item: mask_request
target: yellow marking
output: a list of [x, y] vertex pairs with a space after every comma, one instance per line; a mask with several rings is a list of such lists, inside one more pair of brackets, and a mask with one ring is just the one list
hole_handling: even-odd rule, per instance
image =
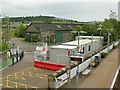
[[15, 77], [17, 77], [17, 74], [15, 72]]
[[16, 89], [17, 87], [17, 82], [16, 84]]
[[30, 71], [28, 71], [30, 75], [31, 76], [32, 76]]
[[37, 71], [37, 70], [34, 66], [34, 70]]
[[22, 77], [23, 80], [26, 80], [24, 79], [26, 78]]
[[8, 86], [8, 75], [7, 77], [7, 88]]
[[47, 79], [48, 78], [42, 77], [38, 74], [36, 72], [36, 76], [38, 76], [38, 77], [43, 79]]
[[27, 85], [25, 85], [26, 90], [27, 90]]
[[10, 81], [9, 82], [13, 83], [17, 84], [15, 83], [25, 86], [30, 86], [35, 88], [39, 88], [31, 85], [26, 85], [21, 83]]
[[22, 74], [25, 75], [23, 71], [22, 69]]
[[14, 88], [15, 87], [8, 86], [1, 84], [0, 85], [2, 86], [10, 88]]

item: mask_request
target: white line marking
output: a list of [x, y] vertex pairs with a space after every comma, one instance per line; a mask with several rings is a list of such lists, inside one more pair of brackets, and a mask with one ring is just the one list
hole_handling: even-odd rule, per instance
[[113, 87], [117, 78], [120, 68], [120, 64], [117, 70], [114, 78], [111, 85], [110, 90], [113, 90]]

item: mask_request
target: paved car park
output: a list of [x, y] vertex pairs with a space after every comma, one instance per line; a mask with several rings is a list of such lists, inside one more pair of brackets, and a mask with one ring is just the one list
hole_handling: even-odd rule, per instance
[[2, 84], [0, 84], [1, 85], [8, 88], [47, 88], [47, 82], [48, 78], [47, 80], [48, 75], [50, 72], [49, 70], [45, 70], [40, 68], [32, 67], [28, 68], [27, 68], [23, 70], [16, 72], [12, 74], [6, 75], [8, 76], [2, 76], [4, 77], [0, 78], [2, 80]]
[[45, 70], [47, 69], [38, 68], [34, 67], [34, 52], [29, 52], [31, 53], [26, 53], [23, 59], [24, 60], [22, 60], [14, 65], [9, 66], [2, 71], [2, 77], [0, 77], [0, 82], [2, 79], [2, 83], [0, 83], [0, 86], [2, 86], [2, 88], [27, 88], [25, 89], [30, 88], [48, 88], [48, 80], [47, 76], [50, 74], [54, 73], [56, 71]]

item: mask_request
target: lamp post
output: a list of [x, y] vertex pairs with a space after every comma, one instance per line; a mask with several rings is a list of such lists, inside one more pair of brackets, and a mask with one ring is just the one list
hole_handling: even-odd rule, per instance
[[[107, 52], [109, 55], [109, 49], [110, 41], [110, 37], [111, 33], [109, 31], [108, 34], [108, 45]], [[112, 29], [106, 29], [109, 30], [114, 30]]]
[[100, 26], [100, 28], [96, 29], [100, 31], [100, 48], [99, 55], [101, 61], [101, 46], [102, 42], [101, 44], [101, 38], [102, 28], [102, 24], [98, 25]]
[[[91, 61], [92, 63], [92, 59], [93, 51], [93, 35], [92, 33], [92, 37], [91, 46]], [[92, 69], [92, 66], [89, 68]]]
[[[79, 75], [79, 64], [77, 67], [76, 74], [77, 72], [76, 81], [76, 89], [78, 87], [78, 83]], [[79, 47], [80, 44], [79, 39], [80, 33], [88, 33], [84, 31], [73, 31], [73, 33], [78, 33], [78, 47]], [[78, 49], [79, 49], [80, 48], [78, 48]]]

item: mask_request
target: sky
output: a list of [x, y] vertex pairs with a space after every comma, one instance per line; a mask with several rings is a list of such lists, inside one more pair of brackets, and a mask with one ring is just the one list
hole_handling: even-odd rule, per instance
[[0, 3], [0, 8], [3, 8], [1, 9], [0, 10], [0, 14], [1, 12], [2, 16], [7, 16], [11, 17], [16, 16], [16, 17], [21, 16], [30, 16], [34, 15], [34, 16], [38, 15], [53, 16], [61, 18], [72, 19], [72, 20], [85, 21], [102, 21], [106, 18], [109, 18], [110, 10], [112, 10], [118, 13], [118, 0], [1, 0]]

